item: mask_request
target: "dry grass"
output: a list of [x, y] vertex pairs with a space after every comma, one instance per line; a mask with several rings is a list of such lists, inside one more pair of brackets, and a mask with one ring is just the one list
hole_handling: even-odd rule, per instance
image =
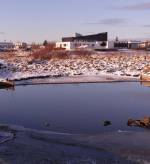
[[30, 59], [35, 60], [44, 60], [59, 59], [69, 59], [74, 57], [81, 58], [88, 58], [92, 53], [91, 51], [83, 50], [77, 50], [71, 51], [67, 51], [61, 48], [55, 48], [55, 44], [54, 43], [52, 44], [53, 43], [49, 44], [42, 49], [40, 49], [36, 51], [29, 55]]

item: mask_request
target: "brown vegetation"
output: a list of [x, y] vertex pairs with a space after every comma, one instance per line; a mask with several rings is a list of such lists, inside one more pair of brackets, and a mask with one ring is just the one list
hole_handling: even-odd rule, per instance
[[33, 50], [37, 50], [41, 47], [40, 46], [39, 44], [32, 43], [31, 45], [31, 49]]
[[50, 43], [43, 47], [42, 49], [38, 48], [38, 50], [33, 52], [33, 53], [29, 55], [30, 59], [35, 60], [44, 60], [59, 59], [68, 59], [75, 56], [80, 58], [82, 57], [86, 57], [86, 58], [90, 56], [92, 53], [91, 51], [83, 50], [82, 50], [66, 51], [65, 49], [61, 48], [55, 48], [55, 43]]

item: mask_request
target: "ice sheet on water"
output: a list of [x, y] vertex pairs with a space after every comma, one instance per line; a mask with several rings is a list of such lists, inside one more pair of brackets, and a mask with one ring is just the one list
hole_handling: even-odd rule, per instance
[[6, 142], [7, 141], [13, 139], [13, 134], [9, 132], [0, 132], [0, 143]]

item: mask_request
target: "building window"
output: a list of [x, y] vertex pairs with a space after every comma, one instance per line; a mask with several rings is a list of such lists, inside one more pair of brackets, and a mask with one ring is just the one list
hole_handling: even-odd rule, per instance
[[100, 45], [103, 47], [105, 47], [107, 45], [106, 42], [102, 42]]

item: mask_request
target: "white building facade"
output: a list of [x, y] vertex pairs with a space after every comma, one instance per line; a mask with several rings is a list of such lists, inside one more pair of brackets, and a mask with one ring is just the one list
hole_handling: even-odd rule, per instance
[[14, 50], [15, 46], [13, 42], [0, 42], [0, 51], [9, 51]]
[[56, 48], [61, 48], [67, 50], [83, 49], [99, 50], [108, 49], [109, 43], [108, 45], [108, 41], [103, 42], [105, 41], [99, 42], [101, 41], [91, 42], [84, 42], [78, 41], [80, 42], [56, 42]]
[[62, 42], [57, 42], [56, 44], [56, 48], [59, 48], [67, 50], [83, 49], [96, 50], [110, 50], [127, 49], [138, 49], [139, 47], [140, 42], [139, 41], [135, 41], [121, 40], [122, 41], [116, 40], [108, 41], [108, 39], [107, 32], [103, 33], [101, 33], [93, 35], [82, 36], [81, 34], [78, 34], [74, 37], [70, 37], [62, 38]]
[[68, 37], [62, 38], [62, 42], [57, 42], [56, 44], [56, 48], [60, 48], [68, 50], [81, 49], [93, 49], [97, 50], [108, 49], [108, 39], [107, 32], [103, 33], [102, 33], [91, 35], [82, 36], [81, 34], [76, 34], [75, 37]]

